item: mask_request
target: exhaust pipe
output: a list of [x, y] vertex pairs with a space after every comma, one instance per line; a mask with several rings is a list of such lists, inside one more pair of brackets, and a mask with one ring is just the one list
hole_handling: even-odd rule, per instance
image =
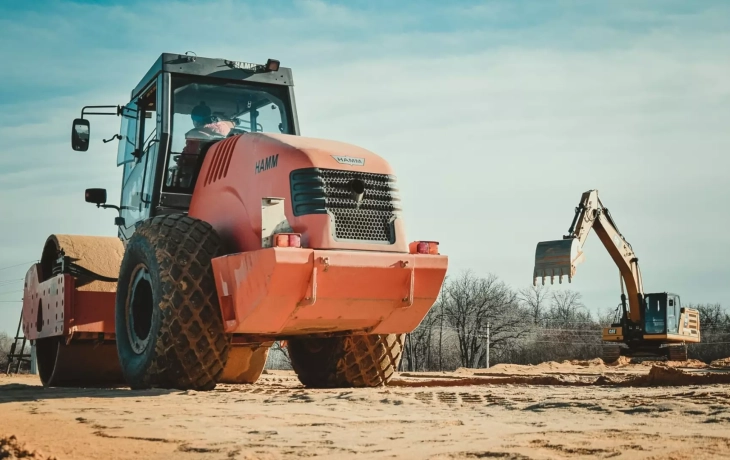
[[357, 206], [359, 207], [364, 197], [365, 185], [364, 181], [360, 179], [354, 179], [349, 182], [349, 186], [352, 198], [355, 200]]

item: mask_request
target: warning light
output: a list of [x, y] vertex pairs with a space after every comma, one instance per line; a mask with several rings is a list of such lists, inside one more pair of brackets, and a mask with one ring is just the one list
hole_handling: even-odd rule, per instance
[[301, 248], [301, 234], [295, 233], [278, 233], [280, 234], [275, 234], [273, 238], [275, 247], [288, 247]]
[[280, 61], [273, 59], [268, 59], [266, 65], [265, 64], [265, 69], [270, 72], [279, 70]]
[[409, 252], [412, 254], [425, 254], [438, 255], [439, 246], [439, 242], [433, 241], [416, 241], [409, 244]]

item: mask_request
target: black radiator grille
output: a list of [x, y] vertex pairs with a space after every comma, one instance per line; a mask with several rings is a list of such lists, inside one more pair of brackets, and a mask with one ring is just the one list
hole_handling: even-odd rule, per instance
[[[341, 240], [354, 240], [394, 244], [395, 238], [393, 222], [400, 212], [400, 200], [394, 176], [383, 174], [368, 173], [346, 170], [338, 170], [311, 168], [291, 172], [291, 182], [292, 204], [295, 216], [310, 214], [330, 214], [334, 221], [334, 238]], [[363, 187], [363, 194], [359, 204], [353, 188], [356, 181]]]

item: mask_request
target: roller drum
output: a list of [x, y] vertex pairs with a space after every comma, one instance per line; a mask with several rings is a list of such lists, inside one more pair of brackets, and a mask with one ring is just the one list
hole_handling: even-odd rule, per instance
[[[124, 253], [123, 243], [116, 237], [108, 237], [77, 235], [53, 234], [46, 241], [41, 258], [41, 282], [46, 280], [53, 276], [54, 267], [61, 251], [70, 258], [70, 261], [90, 271], [106, 277], [117, 278]], [[87, 291], [116, 292], [116, 282], [94, 281], [82, 286], [77, 286], [77, 290]]]
[[229, 384], [250, 384], [256, 382], [264, 369], [270, 348], [267, 346], [234, 346], [230, 348], [227, 361], [222, 375], [219, 382]]
[[[103, 341], [95, 340], [104, 334], [86, 333], [80, 336], [65, 329], [63, 335], [40, 338], [36, 340], [36, 351], [39, 376], [45, 387], [82, 386], [110, 386], [121, 385], [125, 383], [120, 365], [115, 342], [107, 338]], [[56, 275], [59, 268], [57, 262], [61, 253], [69, 258], [69, 261], [87, 270], [108, 278], [117, 278], [124, 251], [123, 243], [117, 237], [105, 237], [74, 235], [54, 235], [47, 237], [40, 262], [39, 281], [43, 282]], [[103, 292], [112, 293], [116, 291], [117, 286], [116, 282], [94, 280], [89, 282], [76, 279], [75, 291]], [[69, 324], [78, 324], [78, 319], [73, 317], [77, 307], [70, 312]], [[94, 305], [93, 308], [114, 308], [114, 303]]]
[[90, 341], [77, 341], [67, 345], [62, 337], [50, 337], [37, 340], [36, 345], [36, 350], [38, 369], [41, 381], [45, 387], [105, 387], [125, 384], [119, 363], [115, 342], [97, 343]]

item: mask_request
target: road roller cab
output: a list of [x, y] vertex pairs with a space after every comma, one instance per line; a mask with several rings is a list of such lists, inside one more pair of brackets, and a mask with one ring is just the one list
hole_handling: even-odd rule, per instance
[[[388, 162], [371, 151], [342, 142], [302, 137], [299, 132], [291, 70], [271, 59], [263, 64], [163, 53], [135, 88], [126, 106], [86, 106], [72, 125], [72, 148], [85, 152], [94, 138], [87, 115], [113, 115], [121, 118], [117, 159], [123, 177], [120, 205], [109, 204], [104, 189], [87, 189], [86, 201], [117, 210], [118, 238], [53, 235], [46, 244], [43, 261], [28, 272], [24, 305], [24, 331], [28, 337], [50, 345], [39, 365], [45, 385], [62, 384], [65, 372], [64, 355], [73, 356], [76, 348], [94, 341], [116, 348], [118, 359], [105, 374], [108, 382], [122, 380], [134, 388], [163, 387], [210, 389], [218, 382], [251, 383], [261, 374], [270, 347], [277, 339], [286, 341], [291, 363], [302, 383], [312, 386], [369, 386], [387, 383], [400, 361], [404, 334], [413, 330], [435, 302], [447, 271], [447, 257], [439, 254], [437, 241], [407, 241], [396, 177]], [[38, 321], [38, 307], [45, 313], [59, 300], [60, 319]], [[82, 239], [99, 252], [88, 257]], [[102, 268], [91, 261], [114, 259]], [[95, 369], [92, 352], [88, 367]]]

